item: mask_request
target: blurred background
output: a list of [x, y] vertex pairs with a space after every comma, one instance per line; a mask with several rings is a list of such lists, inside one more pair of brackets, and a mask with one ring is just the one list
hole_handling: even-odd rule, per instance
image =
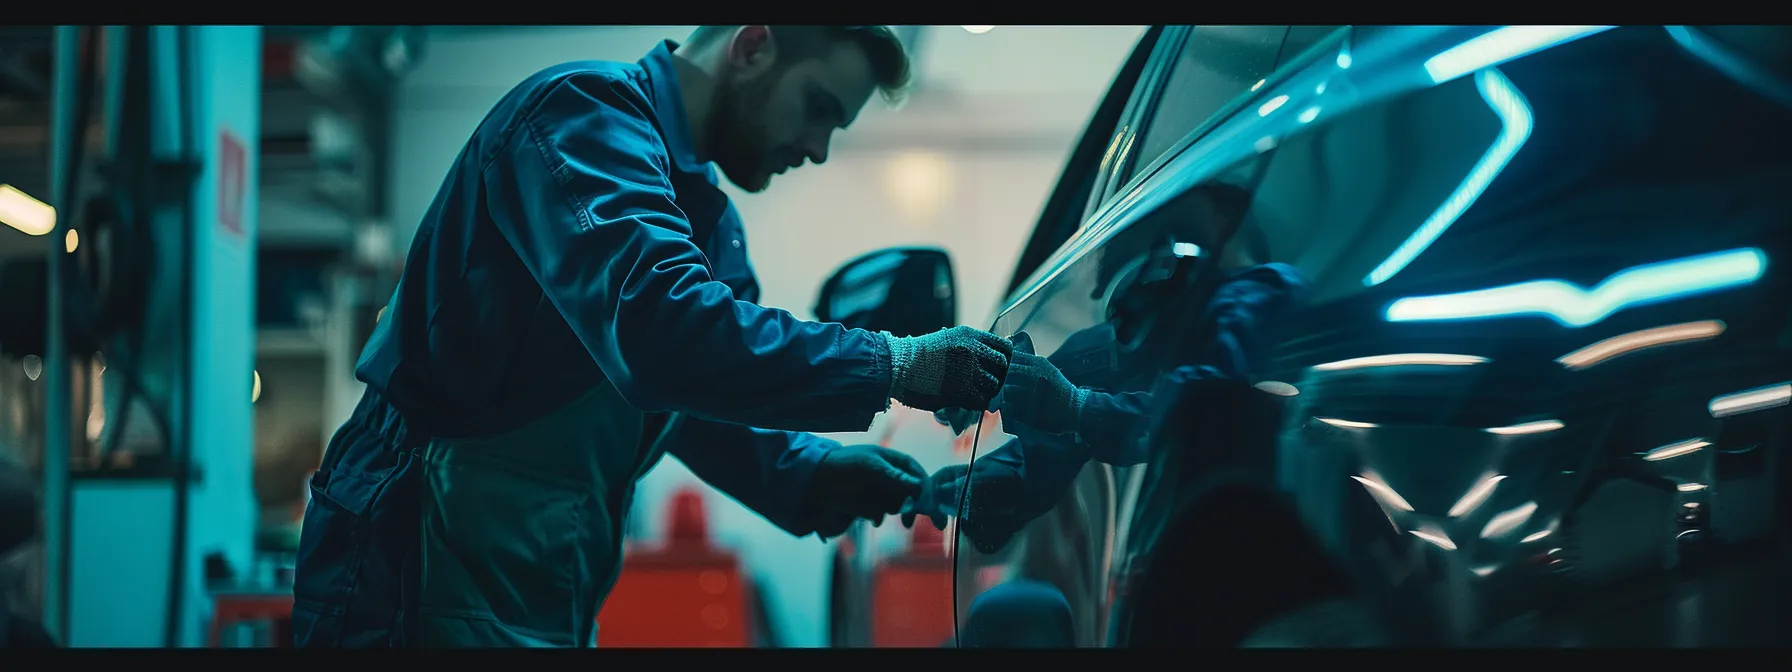
[[[510, 87], [538, 69], [574, 59], [636, 61], [661, 39], [683, 39], [694, 26], [618, 27], [230, 27], [213, 34], [198, 117], [236, 122], [213, 150], [244, 149], [206, 169], [239, 167], [255, 184], [197, 207], [227, 223], [217, 240], [146, 241], [104, 221], [105, 204], [95, 203], [59, 237], [28, 215], [57, 201], [53, 165], [103, 174], [102, 168], [52, 156], [55, 28], [0, 27], [0, 185], [9, 227], [0, 227], [0, 454], [54, 492], [64, 477], [73, 493], [66, 507], [47, 500], [47, 533], [6, 556], [0, 574], [15, 612], [46, 615], [64, 643], [75, 646], [278, 644], [299, 518], [325, 443], [362, 395], [352, 366], [393, 286], [414, 231], [449, 165], [481, 117]], [[1141, 26], [904, 26], [917, 65], [916, 89], [895, 111], [875, 100], [835, 145], [826, 167], [795, 171], [762, 195], [729, 190], [745, 221], [765, 303], [810, 319], [820, 285], [841, 263], [872, 250], [905, 244], [944, 248], [954, 260], [959, 323], [986, 324], [1006, 287], [1016, 256], [1097, 101], [1145, 28]], [[952, 597], [938, 573], [873, 589], [914, 594], [882, 600], [870, 634], [842, 634], [833, 572], [841, 543], [794, 538], [698, 481], [674, 459], [666, 459], [641, 483], [630, 529], [631, 563], [605, 616], [600, 644], [812, 646], [942, 641], [952, 635], [949, 610], [925, 617], [891, 608], [904, 598], [923, 606]], [[140, 306], [142, 328], [99, 330], [56, 360], [43, 344], [53, 316], [45, 309], [50, 273], [74, 273], [90, 278], [92, 313], [116, 304]], [[909, 445], [930, 469], [944, 465], [952, 438], [931, 422], [917, 421], [842, 440]], [[160, 351], [251, 352], [249, 381], [227, 368], [183, 376], [157, 356]], [[97, 153], [120, 140], [107, 125], [132, 110], [128, 97], [98, 100], [81, 147]], [[653, 574], [671, 542], [692, 537], [724, 568]], [[142, 246], [162, 269], [135, 277], [95, 258]], [[187, 329], [153, 329], [165, 295], [194, 299]], [[192, 418], [215, 395], [248, 395], [248, 417]], [[629, 602], [661, 579], [693, 590], [692, 597]], [[167, 448], [190, 443], [201, 457], [197, 476], [169, 476], [184, 459]], [[883, 545], [938, 542], [886, 524]], [[169, 535], [169, 508], [192, 511], [193, 529]], [[190, 268], [189, 292], [161, 290], [175, 267]], [[197, 495], [170, 498], [167, 480], [198, 478]], [[83, 59], [116, 57], [80, 38], [69, 53]], [[252, 305], [253, 342], [231, 337]], [[66, 588], [65, 605], [45, 597]], [[45, 369], [66, 360], [67, 376]]]

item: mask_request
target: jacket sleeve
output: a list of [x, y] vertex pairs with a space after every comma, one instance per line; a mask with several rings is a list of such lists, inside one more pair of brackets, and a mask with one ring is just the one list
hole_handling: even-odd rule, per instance
[[[1266, 326], [1302, 297], [1305, 285], [1297, 270], [1282, 264], [1267, 264], [1247, 269], [1217, 289], [1205, 310], [1206, 337], [1198, 340], [1180, 375], [1250, 381], [1258, 343]], [[1144, 463], [1149, 457], [1142, 441], [1152, 393], [1135, 391], [1115, 394], [1094, 392], [1087, 398], [1077, 434], [1094, 459], [1117, 467]]]
[[737, 300], [729, 287], [713, 278], [704, 256], [691, 239], [692, 227], [675, 202], [668, 171], [669, 159], [642, 94], [625, 83], [591, 72], [554, 83], [535, 104], [522, 111], [484, 168], [485, 203], [498, 227], [610, 381], [631, 404], [645, 411], [676, 411], [707, 419], [759, 427], [817, 431], [857, 431], [868, 427], [874, 415], [887, 408], [891, 379], [888, 346], [881, 335], [836, 325], [801, 321], [787, 312]]
[[[1023, 484], [1019, 512], [1024, 519], [1030, 520], [1044, 514], [1057, 504], [1091, 457], [1087, 447], [1068, 441], [1058, 441], [1047, 439], [1037, 440], [1014, 439], [995, 450], [977, 458], [978, 462], [986, 460], [999, 467], [1021, 475]], [[970, 496], [976, 497], [974, 489]]]
[[728, 495], [793, 535], [803, 536], [816, 531], [815, 514], [801, 506], [820, 458], [840, 444], [811, 434], [758, 429], [745, 426], [687, 418], [671, 438], [668, 451], [706, 483]]
[[1303, 297], [1305, 284], [1296, 270], [1284, 264], [1272, 263], [1247, 269], [1218, 288], [1206, 308], [1205, 320], [1209, 334], [1196, 342], [1196, 349], [1187, 360], [1188, 364], [1208, 368], [1210, 374], [1248, 382], [1252, 375], [1256, 347], [1266, 326]]

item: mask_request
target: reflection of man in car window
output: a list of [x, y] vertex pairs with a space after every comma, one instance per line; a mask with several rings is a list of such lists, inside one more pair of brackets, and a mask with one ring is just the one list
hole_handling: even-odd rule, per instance
[[[1147, 461], [1145, 436], [1152, 393], [1122, 389], [1150, 387], [1156, 372], [1168, 368], [1172, 377], [1250, 380], [1262, 329], [1295, 303], [1305, 283], [1293, 267], [1272, 261], [1258, 230], [1239, 228], [1250, 202], [1249, 191], [1229, 185], [1209, 184], [1193, 189], [1145, 222], [1122, 232], [1102, 247], [1094, 297], [1106, 304], [1109, 322], [1072, 334], [1049, 358], [1033, 354], [1030, 337], [1018, 333], [1008, 376], [994, 407], [1002, 412], [1003, 429], [1017, 438], [968, 465], [951, 466], [932, 475], [926, 492], [942, 495], [914, 508], [943, 525], [945, 516], [958, 513], [956, 494], [965, 493], [964, 478], [971, 479], [971, 505], [959, 522], [963, 534], [981, 553], [997, 553], [1020, 528], [1054, 507], [1090, 459], [1121, 467]], [[1068, 646], [1074, 639], [1069, 606], [1061, 593], [1046, 583], [1024, 579], [1003, 584], [980, 595], [968, 609], [960, 645], [968, 647]], [[1202, 305], [1193, 268], [1197, 259], [1216, 252], [1220, 281]], [[1144, 327], [1124, 325], [1116, 316], [1142, 314], [1195, 320]], [[1167, 349], [1136, 341], [1142, 332], [1169, 339], [1169, 366], [1150, 360]], [[1119, 342], [1131, 343], [1144, 361], [1117, 354]], [[950, 417], [944, 415], [956, 427], [976, 421]], [[1117, 353], [1113, 358], [1087, 355], [1105, 350]], [[1088, 361], [1112, 363], [1089, 367]]]
[[[1199, 314], [1199, 320], [1165, 335], [1176, 339], [1171, 367], [1179, 377], [1251, 379], [1259, 335], [1266, 325], [1292, 305], [1305, 284], [1294, 267], [1269, 261], [1262, 239], [1238, 227], [1249, 205], [1249, 193], [1232, 185], [1210, 184], [1194, 189], [1153, 217], [1171, 226], [1135, 227], [1103, 246], [1098, 287], [1117, 287], [1106, 291], [1112, 315], [1118, 302], [1157, 299], [1149, 309], [1157, 315]], [[1016, 351], [998, 406], [1005, 431], [1018, 438], [977, 460], [975, 466], [955, 465], [933, 475], [935, 493], [957, 493], [967, 472], [971, 476], [975, 507], [960, 524], [968, 537], [983, 552], [997, 551], [1018, 528], [1052, 507], [1089, 459], [1121, 467], [1146, 462], [1144, 431], [1152, 393], [1145, 391], [1109, 391], [1124, 386], [1123, 381], [1073, 380], [1059, 369], [1072, 367], [1067, 362], [1094, 347], [1110, 346], [1117, 335], [1112, 323], [1074, 333], [1051, 358], [1034, 355], [1024, 333], [1015, 337]], [[1219, 252], [1220, 282], [1202, 307], [1177, 305], [1203, 295], [1186, 291], [1189, 275], [1160, 267], [1176, 264], [1191, 266], [1186, 243], [1212, 249], [1229, 240]], [[1113, 373], [1138, 373], [1124, 363]], [[925, 512], [938, 517], [956, 512], [948, 509]]]

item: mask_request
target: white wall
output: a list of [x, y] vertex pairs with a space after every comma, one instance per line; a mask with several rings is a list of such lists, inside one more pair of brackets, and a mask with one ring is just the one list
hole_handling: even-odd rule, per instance
[[[986, 324], [1011, 276], [1015, 259], [1090, 112], [1143, 29], [1139, 27], [1003, 27], [980, 36], [949, 26], [926, 29], [919, 43], [917, 91], [902, 109], [890, 112], [875, 101], [851, 130], [838, 137], [829, 163], [785, 174], [764, 194], [747, 195], [728, 187], [742, 215], [764, 294], [762, 302], [808, 318], [821, 281], [850, 256], [893, 245], [924, 244], [942, 246], [953, 256], [960, 293], [960, 321]], [[507, 88], [542, 67], [578, 59], [636, 60], [662, 38], [683, 38], [689, 26], [525, 28], [440, 34], [432, 38], [426, 58], [399, 88], [392, 190], [395, 223], [406, 243], [469, 132]], [[793, 539], [727, 498], [713, 493], [708, 500], [717, 539], [741, 551], [761, 580], [769, 582], [774, 616], [787, 646], [825, 645], [825, 547], [812, 539]], [[667, 460], [641, 483], [638, 505], [650, 532], [657, 534], [666, 496], [696, 479], [673, 460]]]

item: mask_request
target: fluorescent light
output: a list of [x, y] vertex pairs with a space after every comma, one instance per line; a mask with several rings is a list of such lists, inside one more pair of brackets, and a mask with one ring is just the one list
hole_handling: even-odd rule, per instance
[[1464, 355], [1429, 353], [1404, 353], [1356, 358], [1315, 365], [1312, 369], [1320, 371], [1329, 371], [1394, 366], [1426, 365], [1431, 366], [1466, 366], [1482, 364], [1489, 361], [1483, 357]]
[[1495, 475], [1482, 480], [1465, 493], [1459, 501], [1454, 504], [1448, 512], [1449, 517], [1460, 517], [1466, 515], [1476, 509], [1490, 497], [1497, 487], [1498, 483], [1507, 477], [1503, 475]]
[[1254, 385], [1255, 388], [1270, 394], [1278, 396], [1289, 397], [1297, 396], [1299, 392], [1295, 386], [1281, 381], [1263, 381]]
[[992, 30], [996, 26], [990, 25], [964, 25], [960, 27], [972, 34], [983, 34]]
[[1537, 315], [1551, 317], [1564, 326], [1579, 328], [1600, 322], [1619, 310], [1751, 284], [1763, 276], [1767, 263], [1766, 255], [1759, 249], [1745, 248], [1634, 267], [1615, 274], [1590, 290], [1559, 280], [1541, 280], [1455, 294], [1403, 298], [1388, 306], [1385, 319], [1392, 322], [1455, 320]]
[[1722, 334], [1726, 328], [1725, 322], [1717, 320], [1706, 320], [1640, 330], [1605, 339], [1558, 358], [1557, 362], [1570, 370], [1581, 370], [1623, 355], [1654, 347], [1708, 340]]
[[[1483, 539], [1492, 539], [1507, 534], [1529, 520], [1538, 508], [1537, 502], [1530, 502], [1513, 509], [1494, 515], [1484, 527], [1480, 535]], [[1527, 537], [1526, 540], [1535, 540]]]
[[45, 235], [54, 230], [56, 222], [56, 212], [55, 208], [26, 194], [10, 185], [0, 184], [0, 221], [28, 235], [38, 236]]
[[1752, 412], [1785, 405], [1792, 401], [1792, 382], [1774, 385], [1716, 397], [1709, 402], [1708, 409], [1713, 418], [1720, 418]]
[[1379, 426], [1375, 423], [1354, 421], [1332, 418], [1316, 417], [1314, 419], [1322, 423], [1341, 428], [1366, 429], [1375, 428]]
[[1710, 445], [1707, 441], [1700, 439], [1695, 439], [1659, 447], [1649, 451], [1641, 458], [1647, 461], [1660, 461], [1697, 452]]
[[1492, 144], [1450, 195], [1391, 255], [1369, 273], [1363, 282], [1367, 286], [1374, 286], [1386, 281], [1402, 270], [1442, 235], [1480, 196], [1528, 140], [1533, 127], [1533, 112], [1522, 94], [1500, 71], [1489, 69], [1478, 74], [1475, 81], [1481, 96], [1502, 122], [1501, 131]]
[[1288, 102], [1290, 96], [1284, 95], [1277, 95], [1261, 105], [1258, 110], [1259, 117], [1266, 117], [1281, 107]]
[[1423, 66], [1435, 83], [1442, 83], [1472, 72], [1573, 40], [1607, 30], [1616, 26], [1506, 26], [1461, 43], [1427, 60]]
[[1550, 419], [1524, 423], [1509, 426], [1488, 428], [1484, 430], [1488, 433], [1499, 435], [1521, 435], [1541, 433], [1558, 430], [1566, 426], [1561, 421]]
[[1410, 530], [1411, 534], [1423, 540], [1431, 543], [1443, 549], [1452, 551], [1457, 550], [1456, 544], [1446, 535], [1440, 532], [1430, 532], [1418, 530]]
[[1409, 512], [1414, 511], [1413, 507], [1391, 487], [1369, 474], [1361, 476], [1350, 476], [1362, 485], [1378, 500], [1395, 509]]

